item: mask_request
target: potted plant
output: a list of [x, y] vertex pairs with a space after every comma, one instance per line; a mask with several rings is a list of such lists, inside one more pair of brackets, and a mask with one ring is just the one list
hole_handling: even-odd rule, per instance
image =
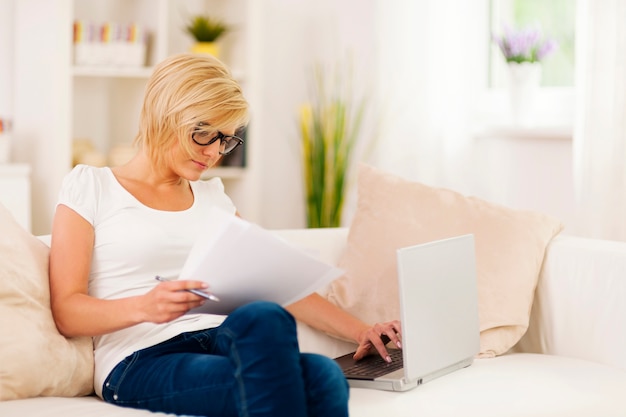
[[553, 39], [543, 37], [541, 31], [535, 27], [529, 27], [518, 30], [506, 26], [502, 35], [494, 35], [493, 40], [500, 50], [507, 64], [508, 74], [508, 88], [512, 121], [520, 125], [529, 125], [533, 123], [534, 100], [541, 81], [541, 62], [558, 48], [557, 42]]
[[207, 53], [217, 57], [219, 54], [219, 47], [217, 43], [218, 39], [230, 30], [229, 26], [220, 20], [204, 15], [198, 15], [191, 17], [188, 23], [185, 27], [186, 32], [192, 36], [196, 42], [191, 48], [192, 52], [199, 53]]
[[310, 102], [301, 107], [299, 118], [304, 183], [306, 195], [306, 210], [307, 228], [326, 227], [337, 227], [341, 225], [342, 215], [350, 168], [354, 158], [355, 148], [361, 132], [366, 104], [365, 99], [356, 100], [350, 85], [351, 77], [340, 74], [329, 81], [318, 66], [314, 74], [314, 82]]
[[503, 35], [493, 35], [493, 41], [498, 46], [504, 57], [507, 63], [539, 63], [558, 48], [558, 45], [554, 39], [548, 38], [543, 38], [540, 30], [535, 27], [529, 27], [518, 30], [505, 26]]

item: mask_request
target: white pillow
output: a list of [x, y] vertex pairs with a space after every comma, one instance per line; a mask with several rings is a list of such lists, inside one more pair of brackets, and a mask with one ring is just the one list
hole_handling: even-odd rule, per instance
[[0, 401], [42, 396], [70, 396], [89, 395], [93, 390], [93, 350], [91, 338], [66, 338], [58, 332], [51, 314], [48, 275], [49, 248], [17, 224], [6, 208], [0, 204], [0, 330]]

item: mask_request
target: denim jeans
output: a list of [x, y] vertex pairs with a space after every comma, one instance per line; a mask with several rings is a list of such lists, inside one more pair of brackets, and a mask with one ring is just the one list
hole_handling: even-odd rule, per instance
[[136, 352], [119, 363], [108, 376], [102, 389], [105, 401], [122, 406], [193, 416], [235, 416], [302, 417], [307, 416], [332, 417], [347, 416], [349, 388], [341, 371], [332, 359], [317, 354], [301, 353], [298, 346], [295, 320], [287, 311], [275, 304], [267, 302], [253, 302], [237, 309], [217, 328], [185, 333], [167, 341]]

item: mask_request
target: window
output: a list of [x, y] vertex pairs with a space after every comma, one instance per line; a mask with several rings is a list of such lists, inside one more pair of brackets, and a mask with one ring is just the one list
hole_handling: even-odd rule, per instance
[[[531, 26], [537, 26], [542, 32], [544, 36], [555, 39], [559, 45], [558, 49], [543, 61], [542, 70], [542, 87], [574, 87], [574, 66], [576, 11], [576, 0], [490, 0], [490, 18], [491, 32], [495, 34], [501, 34], [506, 25], [519, 29]], [[505, 85], [505, 62], [500, 51], [493, 42], [489, 50], [490, 67], [489, 83], [491, 87], [499, 88]]]

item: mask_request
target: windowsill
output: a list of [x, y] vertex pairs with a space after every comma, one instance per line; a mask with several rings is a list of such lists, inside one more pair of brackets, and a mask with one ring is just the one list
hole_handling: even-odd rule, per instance
[[523, 125], [516, 124], [511, 120], [509, 98], [506, 89], [490, 89], [485, 92], [482, 98], [482, 102], [474, 118], [474, 138], [481, 139], [494, 138], [544, 140], [554, 140], [571, 141], [573, 136], [575, 95], [574, 88], [541, 88], [535, 98], [534, 114], [532, 120], [533, 124]]

